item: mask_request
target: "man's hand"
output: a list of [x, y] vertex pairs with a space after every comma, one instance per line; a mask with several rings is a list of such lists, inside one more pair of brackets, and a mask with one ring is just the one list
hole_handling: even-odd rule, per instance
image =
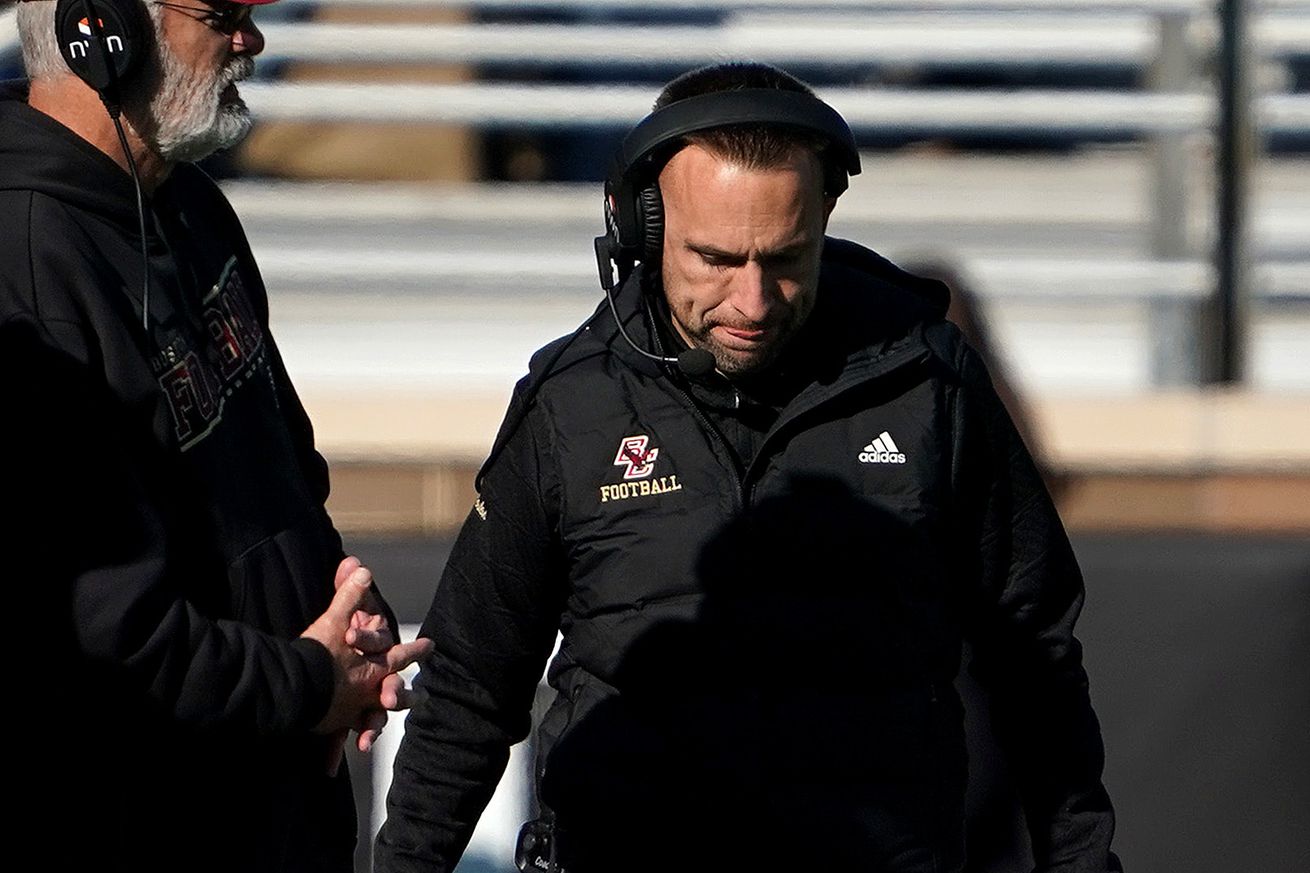
[[[375, 588], [371, 588], [362, 609], [357, 609], [352, 616], [351, 626], [346, 635], [346, 642], [366, 657], [383, 655], [399, 641], [394, 629], [389, 626], [383, 613], [383, 606]], [[368, 712], [360, 722], [353, 726], [357, 734], [357, 748], [362, 752], [368, 753], [387, 722], [387, 711], [409, 710], [413, 696], [398, 674], [389, 674], [383, 681], [380, 698], [383, 707]], [[355, 556], [347, 556], [339, 565], [334, 582], [335, 587], [339, 589], [353, 571], [362, 565]], [[343, 749], [349, 731], [343, 728], [336, 743]]]
[[346, 558], [336, 573], [337, 592], [329, 608], [301, 635], [321, 643], [333, 657], [336, 679], [332, 701], [327, 713], [315, 728], [316, 732], [334, 734], [328, 770], [335, 773], [350, 728], [360, 730], [359, 747], [366, 752], [386, 721], [386, 711], [402, 709], [408, 705], [409, 695], [398, 673], [431, 651], [431, 641], [422, 639], [408, 644], [397, 644], [393, 633], [382, 616], [370, 610], [380, 608], [371, 589], [372, 575], [353, 558]]
[[[371, 587], [364, 599], [352, 616], [351, 629], [348, 633], [347, 643], [367, 654], [380, 654], [399, 641], [395, 634], [395, 629], [388, 626], [385, 616], [386, 611], [375, 589]], [[339, 590], [354, 571], [363, 565], [355, 556], [347, 556], [340, 563], [335, 574], [334, 588]]]

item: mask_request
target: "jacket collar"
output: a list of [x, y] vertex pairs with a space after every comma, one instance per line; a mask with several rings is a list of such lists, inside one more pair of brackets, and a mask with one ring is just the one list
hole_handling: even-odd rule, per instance
[[[898, 354], [908, 343], [924, 348], [916, 326], [944, 317], [950, 294], [944, 283], [910, 274], [871, 250], [848, 241], [830, 238], [825, 241], [816, 305], [806, 323], [768, 371], [734, 386], [764, 400], [775, 395], [794, 395], [806, 385], [831, 385], [843, 376], [877, 370], [881, 357]], [[666, 305], [650, 296], [660, 292], [640, 263], [615, 294], [615, 308], [630, 336], [643, 349], [660, 355], [675, 355], [687, 346], [669, 325]], [[685, 379], [674, 367], [653, 362], [632, 349], [619, 333], [608, 310], [593, 315], [592, 335], [631, 368], [649, 376], [667, 375]], [[726, 378], [715, 371], [705, 381], [727, 383]]]

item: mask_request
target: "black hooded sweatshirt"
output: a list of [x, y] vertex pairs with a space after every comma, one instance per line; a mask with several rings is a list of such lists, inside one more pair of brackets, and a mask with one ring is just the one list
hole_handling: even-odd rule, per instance
[[19, 646], [20, 703], [40, 711], [39, 722], [19, 726], [41, 750], [21, 762], [24, 817], [14, 830], [53, 835], [52, 856], [69, 869], [348, 870], [351, 866], [356, 820], [347, 775], [328, 776], [326, 741], [310, 732], [330, 704], [334, 667], [324, 647], [298, 636], [330, 601], [342, 544], [323, 507], [328, 491], [326, 464], [314, 450], [311, 429], [268, 331], [266, 293], [238, 221], [214, 183], [192, 165], [179, 165], [146, 203], [149, 302], [143, 329], [142, 248], [132, 181], [110, 158], [26, 102], [23, 83], [0, 84], [0, 407], [3, 412], [3, 491], [12, 510], [3, 541], [21, 610]]

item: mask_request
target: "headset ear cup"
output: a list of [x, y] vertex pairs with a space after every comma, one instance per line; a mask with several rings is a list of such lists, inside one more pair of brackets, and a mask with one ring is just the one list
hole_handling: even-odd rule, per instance
[[91, 7], [97, 19], [103, 24], [109, 55], [102, 56], [98, 42], [82, 24], [87, 18], [85, 0], [58, 0], [55, 11], [55, 31], [61, 53], [71, 71], [97, 92], [117, 100], [116, 86], [132, 75], [142, 62], [149, 23], [143, 4], [137, 0], [91, 0]]
[[824, 162], [824, 194], [834, 198], [838, 197], [846, 191], [849, 185], [849, 177], [846, 169], [828, 158]]
[[664, 230], [664, 219], [662, 198], [658, 183], [643, 187], [638, 196], [638, 208], [640, 225], [638, 229], [642, 247], [641, 261], [647, 264], [658, 264], [662, 257]]

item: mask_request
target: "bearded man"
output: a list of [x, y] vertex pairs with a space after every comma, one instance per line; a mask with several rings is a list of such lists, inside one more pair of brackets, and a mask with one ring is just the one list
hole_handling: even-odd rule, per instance
[[[215, 184], [190, 162], [239, 141], [251, 122], [234, 84], [249, 76], [264, 39], [250, 17], [251, 7], [270, 0], [161, 2], [66, 0], [22, 3], [17, 18], [29, 81], [0, 84], [0, 403], [5, 412], [3, 494], [16, 511], [3, 531], [9, 568], [24, 586], [16, 650], [31, 660], [22, 678], [60, 692], [26, 698], [42, 712], [35, 751], [10, 766], [23, 814], [12, 828], [74, 870], [352, 870], [356, 826], [348, 776], [337, 765], [348, 728], [368, 747], [386, 712], [406, 703], [397, 672], [428, 648], [426, 642], [396, 645], [393, 619], [357, 560], [347, 557], [326, 511], [327, 469], [268, 329], [267, 295], [240, 224]], [[101, 86], [91, 56], [114, 63], [129, 49], [138, 59]]]

